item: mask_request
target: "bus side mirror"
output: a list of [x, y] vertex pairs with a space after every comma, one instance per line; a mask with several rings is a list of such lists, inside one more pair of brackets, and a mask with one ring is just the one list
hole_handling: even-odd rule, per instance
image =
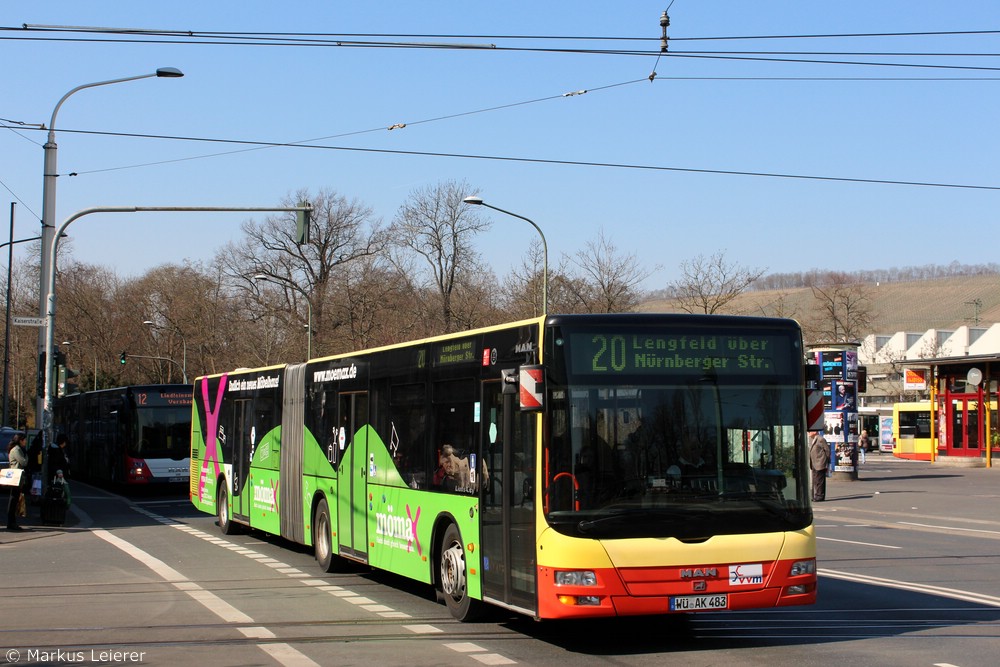
[[544, 409], [545, 379], [544, 367], [540, 365], [524, 365], [519, 368], [519, 397], [520, 409], [530, 411]]

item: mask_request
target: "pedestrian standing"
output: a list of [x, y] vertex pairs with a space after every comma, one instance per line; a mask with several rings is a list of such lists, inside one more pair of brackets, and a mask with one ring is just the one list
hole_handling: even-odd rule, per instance
[[65, 433], [60, 433], [50, 447], [48, 454], [48, 470], [53, 472], [57, 470], [62, 470], [66, 479], [71, 478], [70, 469], [70, 462], [66, 449], [68, 442], [68, 438]]
[[830, 450], [829, 445], [820, 431], [813, 431], [809, 438], [809, 454], [810, 468], [812, 472], [812, 501], [825, 501], [827, 476], [830, 460]]
[[20, 484], [10, 487], [10, 493], [7, 514], [7, 531], [19, 531], [23, 530], [18, 524], [17, 519], [19, 512], [23, 489], [28, 475], [24, 472], [27, 467], [28, 460], [24, 445], [25, 435], [21, 433], [15, 433], [10, 442], [8, 450], [9, 468], [22, 470]]
[[869, 446], [869, 438], [867, 430], [862, 430], [859, 439], [859, 451], [858, 455], [860, 464], [864, 464], [866, 460], [866, 452]]

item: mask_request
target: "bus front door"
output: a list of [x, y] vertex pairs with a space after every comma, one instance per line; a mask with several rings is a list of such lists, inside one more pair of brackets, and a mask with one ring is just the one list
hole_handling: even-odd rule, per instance
[[338, 435], [344, 442], [343, 452], [338, 469], [338, 535], [341, 555], [363, 562], [367, 562], [367, 480], [369, 472], [366, 429], [358, 437], [358, 430], [368, 424], [368, 402], [366, 393], [344, 393], [339, 395], [339, 417], [341, 426]]
[[534, 482], [536, 413], [519, 411], [516, 394], [503, 394], [501, 382], [483, 382], [480, 431], [481, 455], [486, 463], [489, 477], [488, 483], [481, 485], [482, 559], [483, 599], [532, 614], [536, 611], [535, 504]]

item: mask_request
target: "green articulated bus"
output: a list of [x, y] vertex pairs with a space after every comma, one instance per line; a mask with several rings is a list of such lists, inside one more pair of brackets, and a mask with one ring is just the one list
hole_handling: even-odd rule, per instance
[[800, 327], [791, 320], [709, 316], [626, 314], [617, 315], [554, 315], [331, 357], [197, 378], [193, 390], [190, 496], [196, 508], [216, 516], [224, 534], [248, 526], [311, 547], [325, 572], [354, 561], [433, 585], [456, 618], [470, 621], [489, 603], [540, 619], [601, 617], [812, 604], [816, 596], [815, 548], [806, 459], [805, 375]]

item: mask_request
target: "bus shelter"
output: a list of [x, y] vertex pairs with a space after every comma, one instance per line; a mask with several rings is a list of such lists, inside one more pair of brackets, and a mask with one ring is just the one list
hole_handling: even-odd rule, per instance
[[937, 358], [920, 360], [920, 367], [930, 367], [932, 376], [931, 391], [932, 421], [936, 446], [932, 450], [933, 455], [947, 457], [985, 459], [986, 466], [991, 466], [993, 458], [1000, 455], [1000, 429], [998, 425], [998, 400], [1000, 396], [1000, 354]]

